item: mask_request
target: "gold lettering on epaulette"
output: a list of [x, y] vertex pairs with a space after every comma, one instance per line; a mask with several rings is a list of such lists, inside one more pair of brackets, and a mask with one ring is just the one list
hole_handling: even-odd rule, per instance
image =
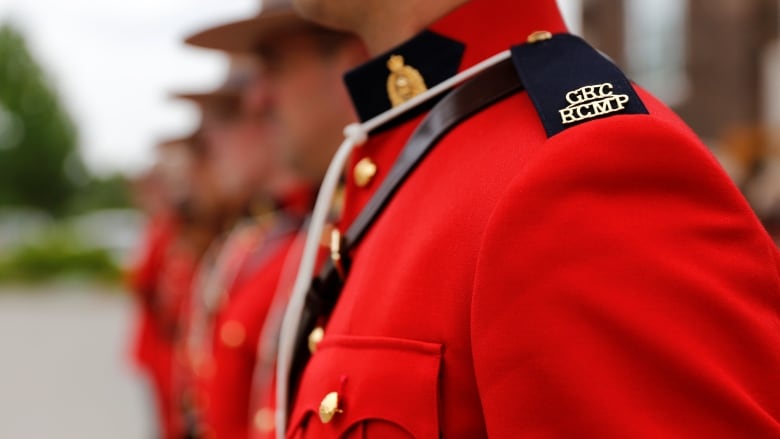
[[426, 91], [427, 87], [423, 78], [418, 70], [410, 66], [405, 65], [404, 57], [398, 55], [392, 55], [387, 62], [387, 66], [391, 73], [387, 80], [387, 91], [393, 108]]
[[622, 94], [613, 94], [614, 86], [608, 82], [603, 84], [586, 86], [569, 92], [565, 96], [569, 106], [559, 111], [562, 121], [564, 125], [578, 122], [621, 111], [625, 109], [625, 105], [630, 99], [628, 95]]

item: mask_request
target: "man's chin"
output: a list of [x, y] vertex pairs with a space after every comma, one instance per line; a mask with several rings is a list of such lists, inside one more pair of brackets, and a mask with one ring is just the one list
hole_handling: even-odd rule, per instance
[[324, 8], [322, 0], [292, 0], [293, 5], [297, 12], [306, 19], [318, 22], [322, 19]]
[[345, 31], [350, 31], [351, 29], [341, 23], [338, 16], [332, 12], [339, 9], [340, 5], [333, 5], [334, 0], [292, 0], [294, 6], [297, 12], [306, 19], [331, 29]]

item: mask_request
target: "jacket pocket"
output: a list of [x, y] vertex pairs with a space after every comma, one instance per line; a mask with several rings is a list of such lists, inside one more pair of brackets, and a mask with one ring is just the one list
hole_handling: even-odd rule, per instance
[[442, 348], [441, 344], [393, 338], [354, 336], [331, 336], [322, 341], [306, 368], [292, 415], [289, 432], [291, 438], [370, 438], [393, 439], [398, 438], [439, 439], [438, 400], [438, 385]]

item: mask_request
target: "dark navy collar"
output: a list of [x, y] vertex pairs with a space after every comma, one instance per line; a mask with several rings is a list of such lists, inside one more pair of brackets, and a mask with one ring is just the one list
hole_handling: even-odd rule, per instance
[[387, 63], [391, 56], [399, 55], [403, 57], [404, 64], [418, 70], [424, 81], [426, 86], [430, 88], [457, 74], [466, 48], [465, 44], [437, 33], [427, 30], [397, 47], [346, 73], [344, 79], [360, 121], [364, 122], [392, 108], [391, 101], [388, 92], [388, 79], [391, 73]]

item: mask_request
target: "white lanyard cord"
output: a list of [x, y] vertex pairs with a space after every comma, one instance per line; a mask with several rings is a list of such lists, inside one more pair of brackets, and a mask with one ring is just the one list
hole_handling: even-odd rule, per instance
[[344, 168], [353, 150], [367, 141], [368, 133], [423, 103], [450, 89], [481, 72], [509, 58], [511, 53], [507, 50], [491, 57], [442, 82], [423, 93], [361, 124], [355, 123], [348, 125], [344, 130], [345, 139], [333, 157], [320, 187], [308, 231], [301, 261], [281, 327], [277, 362], [276, 393], [276, 435], [278, 439], [284, 439], [286, 434], [288, 398], [288, 383], [299, 319], [305, 305], [306, 296], [313, 278], [318, 251], [329, 211]]

